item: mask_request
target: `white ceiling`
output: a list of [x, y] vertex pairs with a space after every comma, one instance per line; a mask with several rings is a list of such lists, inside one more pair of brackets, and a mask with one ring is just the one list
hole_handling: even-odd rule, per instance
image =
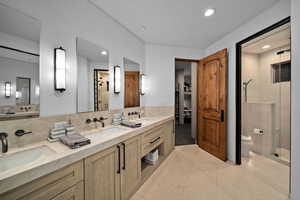
[[[100, 46], [90, 42], [86, 40], [81, 38], [77, 38], [77, 51], [78, 55], [82, 56], [90, 60], [91, 61], [101, 63], [107, 63], [108, 65], [109, 59], [109, 52], [104, 48]], [[107, 55], [103, 55], [100, 53], [104, 50], [107, 51]]]
[[[290, 41], [291, 34], [290, 23], [288, 23], [261, 36], [244, 44], [242, 50], [244, 53], [259, 54], [283, 47], [290, 45], [291, 39]], [[270, 45], [270, 48], [265, 49], [261, 48], [266, 45]]]
[[[238, 27], [274, 4], [280, 0], [176, 0], [126, 0], [88, 0], [104, 11], [144, 41], [149, 43], [190, 47], [205, 48], [212, 43]], [[203, 15], [204, 10], [211, 7], [216, 8], [216, 13], [214, 16], [207, 18]]]
[[3, 32], [12, 35], [20, 37], [25, 39], [34, 41], [39, 42], [40, 38], [40, 33], [41, 25], [40, 21], [30, 17], [14, 9], [1, 4], [0, 5], [0, 32]]

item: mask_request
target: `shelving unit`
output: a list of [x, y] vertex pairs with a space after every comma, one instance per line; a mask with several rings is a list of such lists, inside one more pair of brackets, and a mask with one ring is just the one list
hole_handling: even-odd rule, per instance
[[177, 121], [178, 119], [179, 124], [190, 123], [191, 123], [193, 114], [192, 107], [194, 104], [193, 100], [194, 96], [192, 90], [193, 92], [192, 75], [192, 68], [190, 67], [186, 67], [184, 68], [180, 68], [176, 70], [176, 75], [175, 80], [176, 78], [175, 93], [175, 114]]
[[164, 151], [164, 142], [157, 147], [152, 150], [157, 149], [158, 149], [159, 155], [159, 157], [157, 161], [154, 165], [150, 164], [145, 161], [145, 156], [141, 158], [141, 176], [142, 182], [143, 184], [160, 165], [165, 159], [167, 156]]
[[189, 73], [185, 71], [184, 82], [184, 122], [186, 123], [190, 123], [192, 118], [192, 108], [191, 110], [192, 104], [192, 87], [191, 78], [191, 74], [187, 74]]

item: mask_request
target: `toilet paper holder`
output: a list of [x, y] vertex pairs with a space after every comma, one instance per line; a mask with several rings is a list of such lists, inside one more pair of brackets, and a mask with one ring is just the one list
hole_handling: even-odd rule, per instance
[[254, 134], [259, 135], [263, 135], [264, 134], [264, 130], [263, 129], [255, 128], [254, 127], [253, 132]]

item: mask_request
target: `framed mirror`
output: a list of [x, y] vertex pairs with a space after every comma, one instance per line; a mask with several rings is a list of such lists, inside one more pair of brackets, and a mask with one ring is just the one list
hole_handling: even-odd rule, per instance
[[86, 40], [81, 38], [77, 38], [77, 56], [78, 78], [77, 106], [77, 112], [88, 112], [105, 111], [109, 110], [110, 83], [109, 64], [109, 52], [104, 48], [98, 45]]
[[140, 74], [141, 76], [140, 69], [140, 65], [137, 63], [127, 58], [123, 58], [124, 70], [124, 85], [125, 83], [124, 90], [124, 106], [125, 108], [134, 107], [139, 107], [140, 105]]
[[39, 50], [41, 23], [37, 20], [32, 18], [16, 10], [0, 4], [0, 121], [39, 117]]

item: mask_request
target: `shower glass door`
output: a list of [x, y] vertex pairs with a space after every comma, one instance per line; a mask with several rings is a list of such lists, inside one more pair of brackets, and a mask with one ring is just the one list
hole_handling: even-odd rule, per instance
[[276, 54], [276, 62], [271, 65], [272, 67], [273, 83], [275, 86], [277, 91], [275, 97], [275, 110], [274, 114], [275, 122], [273, 126], [273, 157], [279, 161], [285, 164], [290, 164], [290, 132], [291, 128], [290, 123], [290, 112], [291, 114], [290, 105], [290, 96], [291, 74], [290, 47], [290, 45], [288, 45], [279, 49]]

